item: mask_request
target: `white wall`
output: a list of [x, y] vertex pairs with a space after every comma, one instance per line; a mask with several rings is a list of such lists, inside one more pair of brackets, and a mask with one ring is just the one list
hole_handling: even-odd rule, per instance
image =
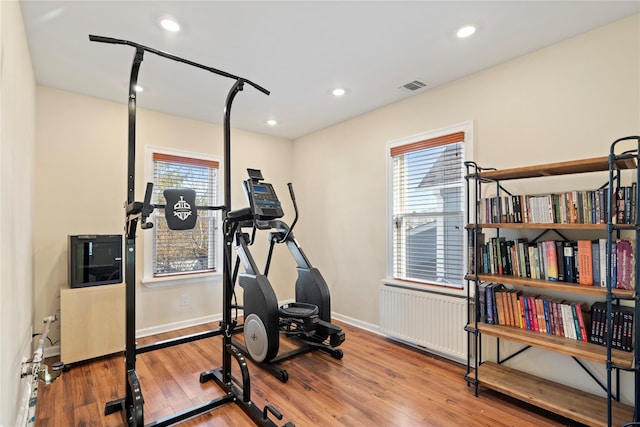
[[[127, 149], [127, 105], [39, 86], [37, 90], [37, 115], [35, 187], [36, 199], [34, 260], [35, 264], [35, 317], [59, 310], [59, 289], [67, 284], [67, 236], [71, 234], [122, 234], [124, 229], [124, 203], [126, 199]], [[185, 284], [151, 289], [139, 283], [143, 273], [144, 231], [139, 230], [137, 236], [137, 329], [139, 334], [146, 334], [200, 322], [220, 315], [222, 308], [221, 278], [205, 283]], [[136, 200], [142, 200], [145, 188], [145, 146], [150, 145], [204, 154], [223, 159], [223, 132], [220, 126], [172, 116], [138, 108], [136, 148]], [[247, 203], [241, 185], [248, 167], [262, 169], [266, 179], [274, 184], [284, 202], [286, 221], [291, 222], [293, 210], [287, 200], [286, 184], [291, 178], [291, 141], [237, 130], [232, 130], [232, 203], [234, 208], [245, 207]], [[270, 277], [280, 299], [292, 299], [295, 274], [294, 263], [284, 256], [277, 256]], [[265, 256], [266, 240], [266, 236], [256, 244], [257, 259]], [[190, 305], [181, 307], [181, 297], [189, 294]], [[59, 328], [52, 328], [52, 340], [59, 338]], [[276, 255], [287, 255], [279, 250]]]
[[[610, 143], [617, 137], [640, 134], [640, 16], [635, 16], [544, 49], [296, 140], [294, 145], [293, 170], [302, 217], [297, 235], [313, 263], [321, 270], [331, 289], [333, 311], [362, 322], [378, 325], [378, 286], [386, 274], [386, 142], [468, 121], [474, 120], [474, 158], [481, 166], [502, 168], [607, 155]], [[534, 353], [533, 362], [522, 368], [531, 371], [540, 370], [540, 365], [557, 366], [557, 370], [540, 374], [560, 378], [566, 382], [584, 382], [588, 388], [594, 385], [566, 363], [562, 356]], [[559, 191], [589, 188], [584, 176], [560, 182], [540, 181], [537, 186], [557, 185]], [[526, 187], [515, 191], [545, 191]], [[598, 185], [605, 181], [600, 176]]]
[[[30, 338], [33, 310], [32, 244], [33, 192], [33, 162], [35, 134], [35, 81], [19, 3], [15, 1], [1, 1], [0, 6], [0, 385], [0, 426], [13, 426], [16, 421], [21, 396], [20, 366], [23, 357], [29, 357], [31, 351]], [[43, 326], [41, 317], [34, 325], [35, 332], [41, 331]]]

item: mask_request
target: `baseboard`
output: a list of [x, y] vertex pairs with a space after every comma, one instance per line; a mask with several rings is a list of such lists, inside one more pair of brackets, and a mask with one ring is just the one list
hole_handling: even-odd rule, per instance
[[144, 337], [173, 331], [212, 322], [218, 322], [222, 320], [222, 312], [214, 315], [201, 317], [182, 321], [169, 323], [148, 328], [140, 329], [136, 330], [136, 338]]
[[346, 323], [350, 325], [382, 336], [387, 336], [381, 332], [379, 326], [369, 323], [347, 316], [337, 313], [332, 313], [332, 318], [341, 322]]
[[54, 346], [48, 347], [44, 349], [43, 353], [43, 357], [46, 359], [51, 357], [58, 356], [61, 354], [60, 345], [56, 345]]
[[[140, 338], [153, 335], [169, 332], [203, 324], [214, 322], [220, 322], [222, 319], [222, 313], [218, 313], [210, 316], [206, 316], [182, 321], [169, 323], [136, 330], [136, 338]], [[344, 315], [333, 312], [332, 318], [339, 321], [382, 336], [387, 336], [380, 332], [379, 326], [369, 323]], [[60, 355], [60, 345], [56, 345], [44, 349], [44, 357], [47, 358]], [[280, 305], [293, 302], [295, 301], [293, 299], [289, 300], [284, 300], [279, 302]]]

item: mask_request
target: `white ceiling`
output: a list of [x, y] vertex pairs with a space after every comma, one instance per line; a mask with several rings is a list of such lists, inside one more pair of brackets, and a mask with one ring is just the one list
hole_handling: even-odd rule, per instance
[[[89, 42], [89, 34], [128, 40], [251, 80], [271, 91], [269, 97], [248, 86], [235, 99], [232, 111], [232, 127], [293, 139], [389, 104], [623, 18], [640, 12], [640, 1], [216, 1], [40, 1], [22, 0], [21, 4], [31, 56], [38, 84], [125, 103], [128, 97], [128, 83], [135, 48], [128, 46]], [[146, 52], [138, 80], [145, 90], [138, 98], [138, 106], [213, 123], [221, 123], [226, 95], [234, 81]], [[168, 15], [177, 19], [183, 28], [179, 33], [169, 34], [158, 26], [159, 19]], [[468, 39], [456, 39], [455, 30], [466, 24], [477, 25], [477, 33]], [[427, 87], [411, 93], [399, 88], [414, 79], [426, 83]], [[339, 85], [348, 91], [341, 99], [331, 95], [331, 90]], [[278, 119], [279, 124], [273, 128], [265, 125], [268, 118]]]

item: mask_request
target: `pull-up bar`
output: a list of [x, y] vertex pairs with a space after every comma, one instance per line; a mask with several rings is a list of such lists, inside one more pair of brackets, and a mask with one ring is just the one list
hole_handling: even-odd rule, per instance
[[130, 41], [101, 36], [89, 35], [90, 41], [113, 44], [119, 44], [131, 46], [137, 49], [140, 49], [166, 58], [202, 69], [213, 73], [222, 76], [236, 80], [241, 80], [267, 95], [271, 94], [268, 90], [259, 85], [254, 83], [249, 80], [242, 78], [218, 69], [200, 64], [177, 56], [169, 53], [152, 48], [136, 43]]

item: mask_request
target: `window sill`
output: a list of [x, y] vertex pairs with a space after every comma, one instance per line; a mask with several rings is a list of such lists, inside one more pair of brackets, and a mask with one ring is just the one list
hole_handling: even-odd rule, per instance
[[146, 288], [157, 288], [180, 285], [199, 284], [210, 284], [219, 281], [222, 277], [222, 273], [218, 272], [213, 273], [194, 274], [159, 277], [144, 277], [141, 282]]

